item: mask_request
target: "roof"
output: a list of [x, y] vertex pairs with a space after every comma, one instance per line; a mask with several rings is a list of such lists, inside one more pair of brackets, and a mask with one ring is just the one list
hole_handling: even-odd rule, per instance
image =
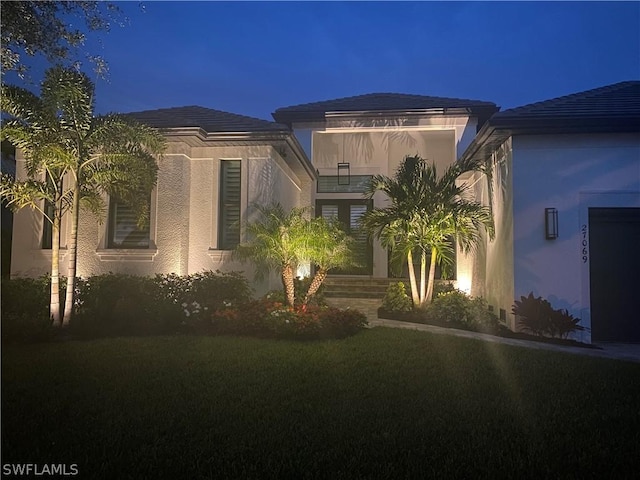
[[279, 108], [272, 115], [277, 122], [289, 124], [293, 122], [315, 121], [324, 119], [326, 114], [330, 112], [385, 112], [412, 111], [421, 112], [427, 110], [457, 110], [461, 109], [484, 113], [488, 112], [493, 113], [499, 109], [494, 103], [475, 100], [407, 94], [389, 93], [372, 93], [361, 95]]
[[626, 81], [570, 95], [560, 97], [499, 112], [492, 117], [489, 123], [495, 126], [514, 125], [531, 127], [539, 123], [546, 125], [549, 121], [562, 120], [570, 120], [575, 123], [585, 124], [590, 119], [592, 124], [599, 123], [610, 125], [621, 120], [620, 125], [621, 127], [629, 121], [640, 119], [640, 81]]
[[269, 121], [222, 111], [198, 106], [186, 106], [136, 112], [125, 114], [140, 122], [156, 128], [174, 128], [197, 127], [209, 133], [262, 132], [290, 132], [289, 128], [285, 125]]
[[598, 88], [506, 110], [495, 114], [487, 121], [461, 158], [468, 157], [477, 153], [488, 153], [501, 144], [511, 135], [522, 134], [560, 134], [579, 133], [583, 134], [602, 133], [640, 133], [640, 81], [626, 81]]
[[[140, 122], [155, 128], [164, 129], [176, 129], [178, 134], [183, 134], [182, 129], [199, 129], [198, 137], [227, 142], [229, 144], [235, 144], [258, 140], [272, 142], [284, 149], [281, 154], [286, 162], [296, 174], [305, 174], [315, 179], [316, 173], [299, 142], [287, 126], [273, 122], [198, 106], [177, 107], [127, 113], [126, 115]], [[290, 151], [293, 155], [287, 155], [286, 151]]]

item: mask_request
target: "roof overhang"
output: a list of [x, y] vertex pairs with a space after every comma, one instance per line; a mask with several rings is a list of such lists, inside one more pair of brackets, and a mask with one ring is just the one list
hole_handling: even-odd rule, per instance
[[297, 175], [304, 174], [313, 180], [317, 179], [317, 173], [297, 139], [291, 131], [269, 132], [207, 132], [199, 127], [161, 128], [161, 132], [168, 138], [179, 138], [184, 139], [192, 146], [206, 147], [213, 144], [221, 146], [245, 146], [266, 145], [284, 148], [279, 154], [287, 164]]
[[480, 155], [483, 159], [490, 155], [510, 137], [517, 135], [552, 135], [575, 134], [605, 134], [628, 133], [640, 133], [640, 117], [609, 116], [605, 117], [592, 116], [579, 118], [569, 116], [552, 118], [537, 116], [520, 116], [516, 118], [505, 116], [496, 115], [489, 120], [480, 130], [477, 135], [459, 159], [461, 160]]
[[477, 116], [482, 123], [500, 109], [495, 105], [480, 106], [416, 109], [376, 110], [361, 110], [327, 111], [322, 110], [314, 111], [276, 111], [272, 115], [276, 122], [288, 125], [290, 126], [295, 123], [306, 123], [324, 121], [338, 119], [343, 120], [347, 119], [378, 118], [403, 118], [437, 116]]

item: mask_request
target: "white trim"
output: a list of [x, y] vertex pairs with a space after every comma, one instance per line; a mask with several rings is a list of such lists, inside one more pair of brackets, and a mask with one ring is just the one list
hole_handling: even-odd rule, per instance
[[222, 250], [214, 249], [210, 248], [207, 252], [208, 256], [214, 261], [219, 262], [226, 260], [231, 260], [232, 255], [233, 251], [231, 250]]
[[115, 261], [122, 261], [131, 262], [138, 261], [151, 262], [157, 254], [158, 252], [157, 248], [151, 248], [149, 249], [100, 249], [96, 250], [96, 254], [102, 262]]
[[345, 133], [381, 132], [382, 131], [401, 131], [405, 130], [416, 131], [451, 131], [456, 132], [456, 126], [464, 126], [462, 125], [440, 124], [433, 125], [404, 125], [400, 126], [396, 125], [386, 125], [374, 127], [361, 127], [357, 126], [343, 127], [331, 127], [324, 130], [315, 130], [314, 133], [326, 134]]

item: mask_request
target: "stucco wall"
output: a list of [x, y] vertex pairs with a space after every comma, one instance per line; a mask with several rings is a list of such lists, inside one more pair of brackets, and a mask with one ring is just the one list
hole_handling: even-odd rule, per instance
[[[548, 299], [555, 308], [565, 308], [571, 313], [583, 319], [583, 325], [590, 328], [588, 284], [588, 265], [582, 261], [581, 225], [588, 224], [588, 206], [640, 206], [640, 134], [617, 135], [517, 136], [513, 138], [513, 187], [514, 294], [516, 298], [530, 292]], [[559, 213], [559, 239], [546, 241], [544, 231], [544, 207], [556, 207]], [[590, 342], [590, 334], [588, 330], [575, 337], [582, 341]]]
[[[39, 211], [28, 208], [24, 208], [14, 213], [12, 242], [11, 276], [20, 275], [34, 277], [40, 276], [50, 272], [51, 258], [51, 250], [42, 250], [41, 246], [44, 217]], [[68, 226], [67, 218], [63, 218], [61, 228], [61, 240], [60, 263], [66, 267], [66, 249]], [[20, 150], [16, 150], [16, 179], [22, 179], [26, 178], [24, 158]]]
[[473, 197], [482, 204], [492, 209], [495, 231], [494, 239], [490, 240], [483, 232], [483, 240], [472, 254], [466, 255], [458, 251], [457, 287], [474, 295], [484, 297], [497, 316], [511, 328], [515, 326], [511, 308], [514, 298], [513, 261], [513, 212], [512, 207], [513, 197], [511, 140], [507, 140], [491, 157], [492, 173], [490, 177], [477, 172], [465, 182], [472, 187]]
[[[293, 172], [275, 149], [268, 145], [255, 145], [221, 146], [217, 145], [191, 146], [184, 140], [173, 138], [169, 143], [168, 150], [159, 161], [158, 184], [152, 195], [151, 220], [151, 248], [141, 250], [119, 250], [106, 248], [107, 218], [100, 219], [87, 212], [81, 212], [78, 245], [78, 276], [85, 276], [111, 272], [145, 275], [164, 273], [190, 274], [204, 270], [242, 270], [253, 281], [253, 268], [250, 263], [242, 264], [231, 258], [231, 252], [218, 250], [218, 197], [220, 160], [241, 160], [242, 195], [241, 208], [243, 221], [248, 218], [253, 203], [267, 204], [278, 201], [287, 208], [311, 204], [312, 182], [310, 178], [300, 178]], [[14, 276], [37, 276], [50, 271], [50, 251], [41, 249], [42, 216], [37, 212], [22, 210], [15, 216], [12, 272]], [[280, 280], [274, 278], [255, 285], [257, 294], [277, 287]], [[61, 244], [64, 249], [68, 236], [68, 222], [64, 221]], [[18, 156], [18, 176], [24, 179], [24, 162]], [[66, 273], [66, 257], [62, 251], [61, 274]]]
[[[435, 162], [440, 172], [456, 160], [476, 135], [477, 119], [464, 116], [445, 116], [441, 115], [417, 116], [406, 117], [344, 118], [340, 116], [329, 116], [325, 122], [293, 124], [294, 132], [311, 158], [314, 167], [318, 170], [320, 175], [337, 175], [337, 162], [350, 162], [350, 175], [380, 175], [393, 176], [404, 156], [417, 154], [431, 162]], [[387, 277], [387, 251], [374, 241], [373, 252], [373, 276], [378, 277]], [[315, 199], [362, 199], [362, 193], [315, 193]], [[374, 207], [385, 206], [385, 196], [377, 193], [374, 197]]]

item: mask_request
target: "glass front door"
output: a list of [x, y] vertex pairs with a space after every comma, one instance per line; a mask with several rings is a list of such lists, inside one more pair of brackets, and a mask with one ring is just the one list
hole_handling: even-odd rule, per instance
[[373, 267], [373, 249], [367, 235], [360, 226], [360, 218], [364, 213], [372, 208], [372, 200], [316, 200], [316, 215], [328, 219], [336, 218], [340, 222], [347, 233], [355, 239], [355, 259], [358, 265], [348, 269], [332, 270], [329, 272], [333, 274], [350, 275], [372, 275]]

